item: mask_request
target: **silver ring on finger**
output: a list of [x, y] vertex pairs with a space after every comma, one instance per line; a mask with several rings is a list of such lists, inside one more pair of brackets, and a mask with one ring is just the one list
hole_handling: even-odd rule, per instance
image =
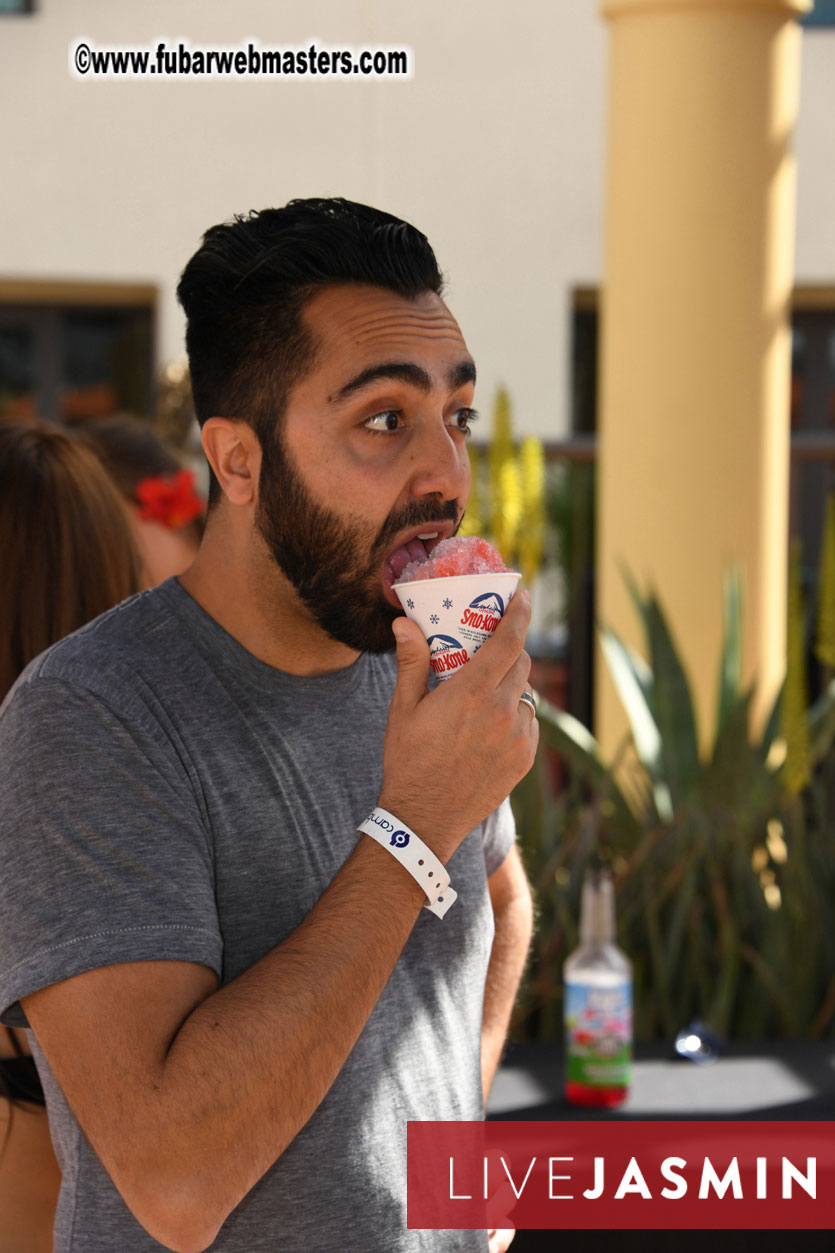
[[521, 693], [519, 700], [530, 707], [533, 717], [536, 718], [537, 714], [537, 704], [533, 694], [526, 690]]

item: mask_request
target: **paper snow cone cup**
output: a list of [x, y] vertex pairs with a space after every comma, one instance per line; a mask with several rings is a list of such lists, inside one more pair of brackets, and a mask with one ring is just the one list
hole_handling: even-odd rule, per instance
[[431, 666], [439, 681], [447, 680], [468, 661], [496, 629], [516, 590], [521, 576], [518, 572], [506, 571], [417, 580], [394, 585], [394, 590], [402, 604], [406, 615], [420, 626], [429, 644]]

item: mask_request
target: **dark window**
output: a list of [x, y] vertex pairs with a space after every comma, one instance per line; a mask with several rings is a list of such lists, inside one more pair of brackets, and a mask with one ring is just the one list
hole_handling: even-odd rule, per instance
[[153, 354], [153, 311], [152, 307], [98, 306], [94, 305], [50, 306], [0, 305], [0, 414], [15, 416], [37, 416], [53, 420], [127, 412], [142, 415], [149, 413], [152, 402]]
[[811, 12], [804, 16], [801, 20], [801, 24], [806, 28], [823, 27], [835, 27], [835, 0], [815, 0], [814, 6]]
[[592, 434], [596, 431], [597, 411], [598, 313], [596, 308], [575, 306], [573, 317], [572, 336], [571, 425], [573, 434]]
[[[801, 439], [835, 431], [835, 310], [816, 309], [807, 311], [797, 309], [792, 317], [791, 429], [793, 435]], [[826, 496], [835, 488], [835, 463], [831, 460], [795, 455], [792, 462], [790, 504], [790, 533], [802, 542], [804, 566], [816, 571], [819, 561]]]

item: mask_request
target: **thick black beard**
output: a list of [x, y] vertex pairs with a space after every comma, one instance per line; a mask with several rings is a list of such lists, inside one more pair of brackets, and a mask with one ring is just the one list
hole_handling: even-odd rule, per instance
[[315, 501], [277, 431], [269, 447], [263, 446], [256, 525], [277, 564], [322, 629], [331, 638], [357, 652], [384, 653], [394, 650], [391, 623], [403, 613], [388, 602], [380, 585], [380, 568], [396, 537], [406, 529], [443, 519], [459, 522], [458, 501], [436, 497], [412, 504], [389, 515], [369, 549], [365, 528]]

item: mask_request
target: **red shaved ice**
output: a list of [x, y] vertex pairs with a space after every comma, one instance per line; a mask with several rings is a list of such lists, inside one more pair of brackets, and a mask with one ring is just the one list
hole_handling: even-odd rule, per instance
[[396, 585], [420, 580], [499, 572], [510, 572], [510, 568], [506, 566], [499, 552], [485, 539], [475, 536], [455, 537], [440, 541], [427, 557], [410, 562], [395, 581]]

